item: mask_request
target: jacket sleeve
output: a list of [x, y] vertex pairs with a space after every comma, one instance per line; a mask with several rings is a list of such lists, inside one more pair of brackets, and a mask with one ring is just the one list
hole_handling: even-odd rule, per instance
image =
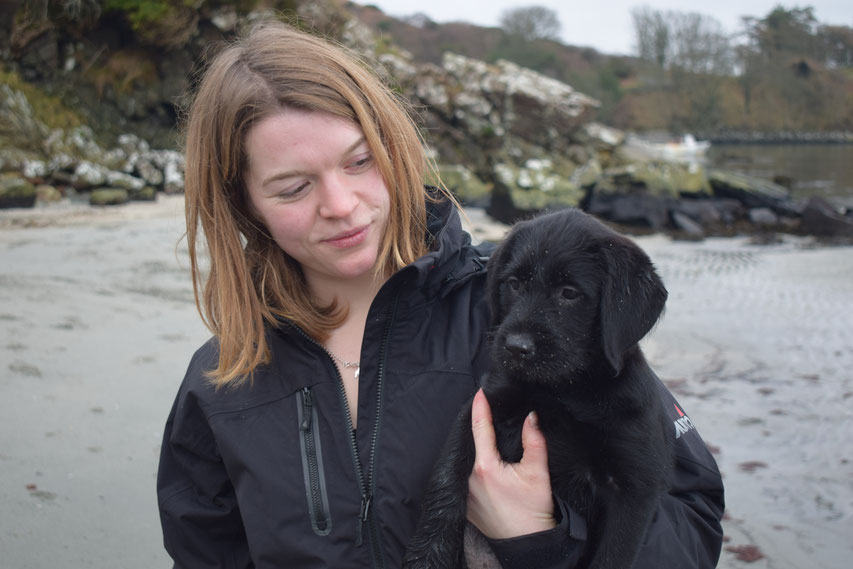
[[[632, 569], [655, 569], [674, 567], [681, 569], [715, 569], [721, 551], [723, 534], [720, 522], [724, 508], [724, 496], [722, 480], [715, 461], [689, 419], [681, 422], [679, 428], [673, 427], [673, 436], [677, 436], [675, 444], [675, 464], [670, 491], [662, 496]], [[581, 556], [586, 537], [586, 528], [582, 517], [557, 501], [558, 510], [563, 518], [553, 530], [509, 540], [490, 541], [493, 551], [501, 562], [504, 569], [520, 569], [531, 566], [530, 559], [539, 561], [535, 566], [541, 569], [573, 569]], [[667, 409], [677, 409], [679, 414], [683, 412], [667, 389], [660, 383], [661, 395]]]
[[583, 552], [587, 535], [586, 524], [583, 518], [571, 509], [561, 500], [555, 497], [555, 511], [558, 525], [551, 530], [515, 538], [500, 540], [487, 539], [503, 569], [523, 569], [533, 567], [540, 569], [572, 568], [576, 566]]
[[656, 513], [648, 529], [644, 543], [634, 564], [634, 569], [648, 569], [664, 567], [677, 567], [687, 569], [712, 569], [716, 567], [722, 547], [723, 534], [721, 521], [725, 506], [722, 479], [714, 459], [692, 422], [663, 384], [658, 382], [665, 409], [672, 410], [673, 430], [675, 441], [675, 466], [670, 491], [662, 497]]
[[247, 541], [234, 491], [218, 451], [214, 437], [203, 412], [192, 393], [186, 386], [193, 369], [192, 365], [167, 421], [161, 451], [157, 482], [158, 501], [165, 548], [173, 559], [175, 568], [194, 569], [210, 568], [249, 569], [254, 567], [248, 549]]

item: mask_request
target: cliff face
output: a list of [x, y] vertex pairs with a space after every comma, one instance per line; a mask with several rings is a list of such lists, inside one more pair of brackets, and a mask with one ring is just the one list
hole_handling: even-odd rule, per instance
[[[0, 207], [16, 207], [86, 192], [92, 203], [111, 204], [133, 199], [153, 199], [158, 192], [181, 192], [184, 186], [178, 127], [184, 97], [207, 50], [258, 19], [277, 17], [335, 39], [368, 57], [380, 75], [412, 102], [442, 180], [464, 204], [483, 206], [499, 221], [511, 222], [546, 209], [577, 206], [624, 226], [676, 231], [696, 238], [707, 233], [728, 234], [745, 229], [817, 232], [803, 226], [805, 204], [791, 204], [784, 188], [774, 186], [768, 194], [767, 182], [707, 172], [700, 166], [632, 159], [622, 132], [593, 122], [600, 103], [562, 82], [507, 61], [485, 62], [448, 51], [436, 62], [417, 62], [410, 54], [372, 31], [348, 11], [354, 6], [335, 0], [310, 2], [245, 0], [235, 3], [213, 0], [164, 1], [90, 0], [25, 2], [0, 2], [0, 46], [5, 62], [0, 71]], [[812, 209], [845, 229], [840, 234], [853, 234], [853, 221], [829, 206]]]
[[[373, 34], [338, 2], [273, 2], [271, 7], [289, 11], [252, 10], [253, 1], [235, 5], [198, 1], [184, 4], [147, 2], [163, 9], [154, 17], [138, 9], [142, 4], [110, 0], [99, 10], [100, 2], [78, 3], [91, 11], [68, 13], [59, 8], [33, 15], [21, 4], [14, 19], [9, 4], [4, 4], [2, 21], [12, 23], [4, 49], [11, 62], [3, 72], [0, 110], [10, 128], [0, 131], [3, 158], [8, 170], [25, 159], [28, 169], [52, 175], [59, 153], [61, 168], [76, 168], [81, 159], [115, 169], [116, 161], [106, 164], [91, 151], [61, 141], [72, 135], [109, 150], [121, 135], [132, 134], [151, 148], [178, 149], [177, 125], [183, 95], [191, 83], [194, 67], [210, 46], [233, 36], [241, 27], [261, 18], [288, 16], [295, 23], [332, 36], [374, 60], [380, 72], [423, 113], [419, 118], [440, 169], [464, 201], [476, 201], [493, 192], [516, 193], [531, 211], [547, 206], [577, 205], [582, 195], [580, 186], [571, 179], [577, 169], [612, 155], [612, 146], [599, 140], [599, 150], [584, 127], [592, 118], [599, 103], [565, 84], [504, 60], [491, 64], [447, 52], [440, 65], [415, 62], [411, 55]], [[135, 166], [118, 164], [124, 172], [139, 175]], [[47, 164], [43, 167], [31, 166], [33, 160]]]

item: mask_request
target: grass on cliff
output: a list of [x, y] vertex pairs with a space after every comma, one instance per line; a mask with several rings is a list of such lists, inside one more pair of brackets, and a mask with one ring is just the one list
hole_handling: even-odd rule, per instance
[[80, 115], [62, 103], [60, 98], [46, 93], [40, 88], [25, 81], [16, 73], [0, 67], [0, 83], [5, 84], [14, 90], [22, 92], [26, 97], [33, 109], [35, 119], [41, 122], [51, 129], [68, 129], [83, 125], [84, 121]]

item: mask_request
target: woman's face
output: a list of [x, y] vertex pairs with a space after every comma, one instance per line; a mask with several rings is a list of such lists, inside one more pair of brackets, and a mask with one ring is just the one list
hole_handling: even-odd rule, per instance
[[280, 113], [265, 118], [248, 132], [246, 140], [248, 163], [245, 181], [251, 206], [280, 248], [300, 263], [312, 292], [332, 291], [341, 280], [372, 279], [381, 240], [388, 222], [390, 203], [389, 194], [360, 127], [348, 121], [321, 113], [284, 108]]

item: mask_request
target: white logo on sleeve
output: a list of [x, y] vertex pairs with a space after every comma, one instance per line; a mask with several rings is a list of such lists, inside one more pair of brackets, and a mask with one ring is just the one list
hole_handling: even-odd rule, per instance
[[674, 421], [675, 431], [675, 438], [677, 439], [691, 430], [695, 430], [695, 426], [687, 415], [679, 408], [677, 404], [673, 404], [677, 412], [678, 412], [679, 418]]

